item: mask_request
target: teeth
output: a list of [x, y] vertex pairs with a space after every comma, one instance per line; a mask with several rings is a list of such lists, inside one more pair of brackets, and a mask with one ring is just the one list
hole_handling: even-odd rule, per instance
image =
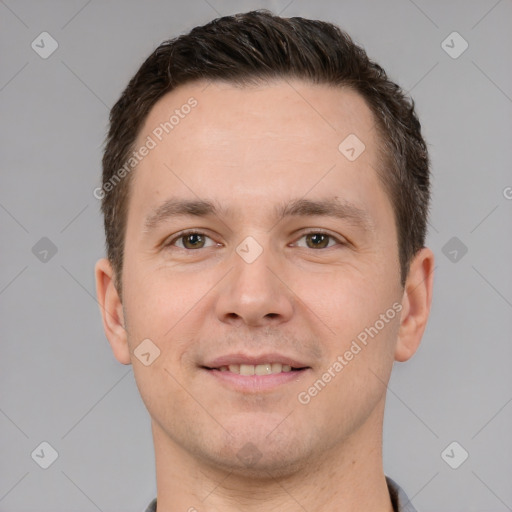
[[255, 375], [267, 375], [272, 373], [272, 365], [270, 364], [260, 364], [262, 365], [257, 365], [254, 367], [254, 371]]
[[263, 364], [256, 365], [240, 364], [234, 364], [227, 366], [223, 366], [218, 369], [221, 371], [230, 371], [230, 372], [247, 376], [254, 375], [262, 375], [277, 374], [283, 372], [291, 372], [291, 365], [284, 365], [280, 363], [265, 363]]

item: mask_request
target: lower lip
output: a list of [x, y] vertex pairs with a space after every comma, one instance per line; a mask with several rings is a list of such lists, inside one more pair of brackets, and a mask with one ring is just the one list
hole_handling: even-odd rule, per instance
[[286, 372], [282, 372], [277, 374], [257, 375], [242, 375], [226, 371], [214, 370], [216, 369], [209, 370], [202, 368], [205, 371], [224, 385], [239, 391], [252, 392], [256, 392], [272, 390], [282, 385], [293, 382], [297, 382], [303, 379], [305, 374], [309, 372], [309, 368], [301, 370]]

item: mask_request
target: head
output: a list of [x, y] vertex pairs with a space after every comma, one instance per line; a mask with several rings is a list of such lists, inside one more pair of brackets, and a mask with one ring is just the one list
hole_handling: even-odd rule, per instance
[[[141, 66], [110, 113], [110, 127], [103, 160], [102, 209], [105, 221], [107, 256], [95, 268], [106, 333], [119, 362], [133, 363], [138, 385], [157, 431], [187, 451], [219, 467], [245, 466], [240, 451], [256, 445], [262, 471], [274, 468], [277, 461], [289, 468], [353, 435], [372, 417], [373, 427], [381, 420], [386, 384], [394, 360], [404, 361], [414, 353], [422, 336], [430, 306], [433, 260], [431, 252], [424, 247], [429, 199], [429, 160], [413, 103], [345, 32], [328, 23], [298, 18], [285, 19], [260, 11], [221, 18], [159, 46]], [[258, 356], [263, 353], [292, 359], [302, 368], [290, 382], [272, 389], [236, 390], [216, 379], [226, 355]], [[135, 349], [146, 339], [145, 351], [158, 356], [150, 365], [141, 364]], [[355, 148], [357, 158], [347, 158], [345, 141]]]

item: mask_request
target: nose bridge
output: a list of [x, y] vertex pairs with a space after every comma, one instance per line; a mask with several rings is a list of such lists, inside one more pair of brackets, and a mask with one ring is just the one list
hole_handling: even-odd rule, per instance
[[217, 303], [217, 316], [223, 321], [231, 321], [242, 322], [252, 325], [263, 325], [288, 320], [292, 313], [293, 309], [291, 293], [276, 276], [274, 268], [279, 268], [278, 255], [273, 254], [268, 236], [261, 236], [258, 241], [254, 236], [248, 236], [237, 246], [232, 256], [233, 269], [228, 275], [224, 285], [220, 292]]

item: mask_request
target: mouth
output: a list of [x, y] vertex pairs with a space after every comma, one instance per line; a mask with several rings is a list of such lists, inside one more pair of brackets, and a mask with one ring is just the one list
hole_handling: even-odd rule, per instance
[[218, 358], [200, 367], [225, 386], [243, 392], [256, 392], [269, 391], [284, 384], [298, 381], [303, 375], [313, 369], [309, 366], [293, 359], [276, 354], [270, 354], [257, 357], [252, 357], [239, 354]]
[[261, 375], [267, 375], [284, 373], [301, 371], [310, 368], [308, 367], [293, 367], [290, 365], [277, 362], [269, 362], [255, 365], [253, 364], [234, 364], [224, 365], [217, 367], [207, 367], [203, 366], [205, 369], [214, 371], [227, 372], [244, 376]]

